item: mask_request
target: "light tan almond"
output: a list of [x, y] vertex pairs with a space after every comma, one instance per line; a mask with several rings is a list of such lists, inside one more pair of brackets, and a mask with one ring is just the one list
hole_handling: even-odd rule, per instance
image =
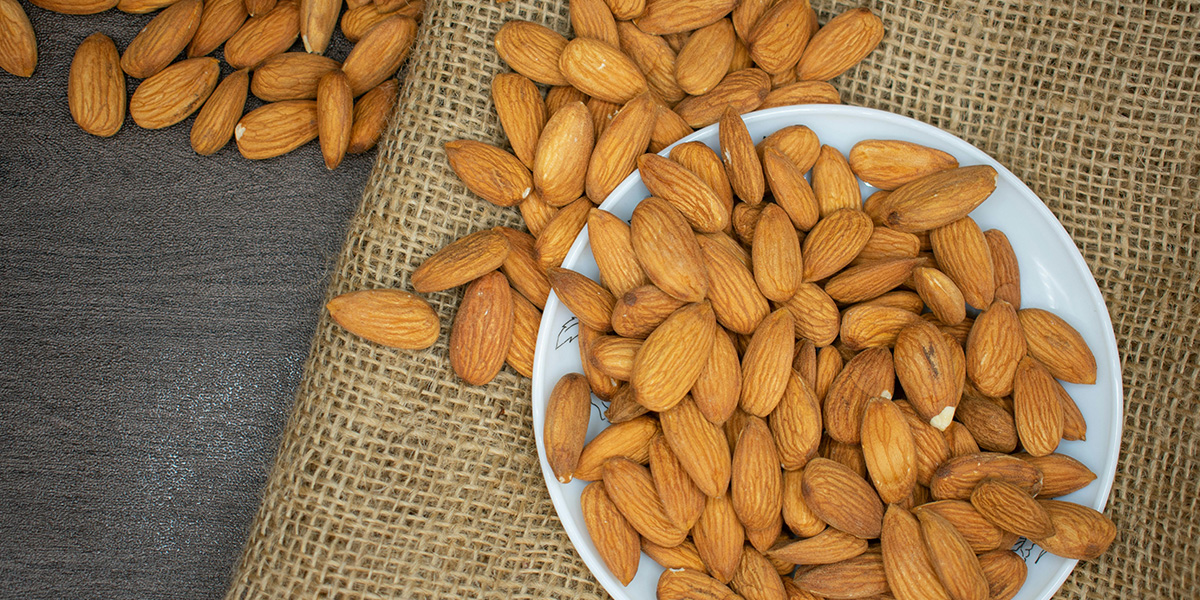
[[973, 507], [987, 520], [1001, 529], [1032, 539], [1044, 538], [1054, 533], [1054, 527], [1049, 516], [1039, 504], [1024, 490], [1011, 483], [1002, 480], [984, 479], [972, 492], [970, 500]]
[[915, 180], [904, 185], [869, 205], [868, 212], [882, 224], [897, 230], [907, 232], [928, 231], [953, 222], [964, 217], [990, 196], [996, 187], [997, 171], [992, 167], [985, 164], [944, 170]]
[[657, 545], [642, 537], [641, 542], [641, 550], [657, 563], [668, 571], [686, 569], [703, 572], [707, 570], [695, 544], [689, 539], [677, 546], [669, 548]]
[[849, 267], [828, 280], [824, 289], [835, 301], [845, 304], [860, 302], [875, 298], [901, 285], [911, 274], [913, 270], [924, 262], [924, 258], [914, 258], [910, 259], [888, 259]]
[[719, 137], [722, 156], [733, 191], [742, 200], [753, 205], [761, 202], [765, 189], [763, 170], [752, 139], [744, 122], [732, 106], [727, 106], [719, 121]]
[[[315, 139], [318, 135], [316, 102], [312, 100], [288, 100], [264, 105], [243, 116], [234, 129], [234, 135], [239, 151], [243, 157], [254, 159], [265, 159], [285, 154]], [[202, 58], [188, 60], [207, 60]]]
[[342, 161], [348, 148], [353, 121], [353, 98], [349, 82], [344, 72], [337, 70], [326, 74], [319, 80], [317, 96], [318, 136], [325, 165], [330, 170], [335, 169]]
[[[952, 279], [944, 273], [936, 269], [923, 267], [918, 267], [913, 273], [917, 291], [933, 313], [943, 323], [949, 325], [955, 325], [959, 323], [966, 317], [965, 300], [962, 293]], [[884, 231], [892, 231], [885, 228], [877, 228], [875, 232]], [[970, 373], [970, 361], [967, 367]]]
[[811, 387], [794, 371], [789, 376], [786, 388], [780, 401], [769, 417], [769, 424], [778, 450], [779, 460], [785, 470], [799, 470], [816, 455], [822, 434], [821, 405]]
[[515, 155], [529, 168], [533, 168], [537, 145], [537, 141], [548, 118], [545, 105], [535, 84], [527, 77], [514, 73], [500, 73], [493, 78], [491, 92], [494, 105], [502, 126]]
[[982, 309], [989, 307], [994, 297], [995, 283], [989, 247], [979, 226], [969, 216], [932, 230], [930, 234], [934, 254], [940, 269], [954, 281], [961, 291], [967, 303], [974, 307]]
[[762, 163], [766, 182], [776, 202], [787, 214], [794, 228], [806, 232], [812, 229], [819, 219], [819, 209], [816, 197], [799, 167], [776, 147], [767, 147], [763, 153]]
[[713, 344], [709, 355], [690, 392], [700, 411], [706, 419], [715, 424], [723, 424], [737, 409], [741, 388], [741, 372], [737, 350], [728, 334], [722, 329], [715, 332]]
[[633, 20], [640, 30], [651, 34], [658, 35], [695, 30], [717, 21], [729, 13], [737, 2], [733, 0], [646, 0], [645, 12]]
[[673, 297], [686, 302], [698, 302], [706, 297], [709, 285], [709, 279], [699, 245], [683, 214], [670, 203], [659, 198], [651, 197], [642, 201], [634, 210], [631, 221], [631, 240], [635, 255], [646, 274], [655, 285]]
[[290, 48], [299, 36], [300, 19], [298, 2], [292, 0], [280, 0], [272, 9], [261, 14], [250, 11], [253, 16], [249, 19], [225, 42], [224, 49], [225, 60], [235, 69], [256, 67], [265, 60]]
[[944, 431], [952, 420], [965, 382], [965, 372], [957, 367], [954, 352], [962, 352], [952, 345], [934, 325], [918, 319], [901, 331], [895, 344], [895, 364], [896, 374], [913, 408], [934, 427]]
[[619, 423], [612, 423], [584, 446], [574, 473], [575, 480], [598, 481], [602, 478], [604, 464], [615, 457], [623, 457], [640, 464], [647, 464], [649, 459], [649, 447], [651, 442], [660, 432], [658, 421], [651, 416], [641, 416]]
[[619, 45], [616, 24], [612, 12], [608, 7], [604, 0], [578, 0], [570, 5], [570, 18], [573, 32], [575, 37], [596, 39], [615, 47]]
[[[118, 132], [124, 122], [126, 101], [125, 77], [119, 66], [120, 57], [112, 40], [102, 33], [96, 33], [87, 37], [76, 50], [70, 69], [67, 92], [70, 111], [75, 122], [87, 133], [107, 138]], [[0, 14], [9, 14], [9, 0], [4, 0], [0, 5]], [[21, 69], [11, 69], [7, 64], [1, 66], [12, 73]], [[12, 37], [9, 43], [17, 43], [17, 37]], [[32, 74], [33, 64], [29, 64], [28, 72]], [[14, 1], [12, 6], [21, 11]], [[0, 56], [6, 55], [5, 51], [0, 50]], [[1, 33], [0, 40], [6, 39]], [[6, 42], [0, 41], [0, 47]]]
[[649, 462], [649, 466], [656, 488], [668, 517], [681, 530], [690, 531], [705, 509], [706, 497], [695, 485], [678, 460], [663, 436], [659, 436], [651, 443]]
[[801, 537], [811, 537], [817, 535], [826, 528], [826, 524], [812, 512], [804, 499], [803, 492], [803, 469], [792, 471], [783, 471], [783, 492], [782, 515], [790, 531]]
[[746, 600], [786, 600], [785, 592], [781, 578], [770, 561], [754, 548], [750, 546], [743, 548], [741, 559], [730, 583], [731, 588]]
[[202, 0], [179, 0], [164, 10], [146, 25], [128, 45], [121, 59], [121, 68], [131, 77], [145, 79], [160, 72], [180, 54], [191, 40], [200, 22], [203, 6]]
[[748, 530], [765, 529], [780, 515], [782, 499], [782, 475], [773, 437], [765, 421], [757, 417], [751, 417], [739, 436], [732, 460], [731, 494], [734, 507], [739, 519]]
[[690, 134], [694, 131], [683, 118], [673, 110], [663, 105], [659, 105], [657, 111], [648, 151], [656, 153], [661, 151], [685, 136]]
[[509, 244], [506, 236], [495, 229], [477, 231], [447, 245], [424, 261], [411, 275], [411, 282], [415, 291], [422, 293], [430, 293], [449, 289], [471, 281], [499, 268], [504, 262], [509, 252]]
[[752, 254], [754, 266], [754, 276], [759, 288], [766, 297], [777, 302], [785, 302], [794, 297], [801, 284], [801, 273], [802, 263], [799, 239], [787, 213], [776, 204], [766, 204], [757, 224]]
[[669, 317], [649, 336], [636, 357], [631, 380], [638, 401], [651, 410], [660, 411], [668, 410], [682, 400], [695, 382], [711, 350], [714, 334], [715, 321], [711, 307], [706, 302], [683, 306]]
[[[540, 237], [543, 231], [559, 210], [550, 206], [544, 202], [535, 189], [518, 206], [523, 221], [533, 236]], [[588, 202], [589, 208], [592, 203]]]
[[596, 39], [581, 37], [568, 42], [560, 54], [558, 66], [560, 71], [569, 84], [592, 97], [619, 104], [623, 104], [647, 89], [646, 80], [634, 62], [617, 47]]
[[905, 184], [930, 174], [958, 167], [958, 161], [948, 153], [915, 143], [898, 140], [888, 140], [870, 139], [856, 143], [849, 154], [849, 163], [854, 173], [866, 183], [882, 190], [893, 190]]
[[456, 140], [446, 143], [444, 147], [450, 167], [469, 190], [484, 199], [498, 206], [513, 206], [522, 202], [531, 193], [533, 182], [529, 170], [513, 155], [501, 149], [486, 143], [470, 140]]
[[955, 600], [989, 600], [989, 588], [974, 552], [966, 541], [948, 521], [933, 511], [919, 511], [917, 515], [925, 548], [936, 572], [949, 597]]
[[411, 51], [417, 32], [417, 25], [414, 19], [404, 16], [393, 16], [370, 29], [358, 42], [343, 61], [342, 68], [349, 81], [354, 97], [358, 97], [394, 75]]
[[611, 331], [611, 315], [614, 303], [613, 295], [599, 284], [576, 271], [551, 266], [547, 271], [547, 277], [552, 288], [567, 309], [577, 316], [581, 323], [593, 329], [603, 332]]
[[921, 319], [908, 309], [868, 303], [852, 306], [842, 314], [840, 328], [841, 340], [851, 349], [859, 350], [875, 347], [893, 347], [901, 331]]
[[561, 265], [567, 253], [586, 223], [588, 215], [593, 205], [586, 197], [580, 197], [557, 211], [545, 225], [537, 237], [536, 248], [538, 261], [543, 269]]
[[1054, 535], [1034, 540], [1038, 545], [1054, 554], [1070, 559], [1092, 560], [1104, 553], [1113, 542], [1117, 533], [1114, 523], [1106, 516], [1092, 508], [1072, 503], [1053, 500], [1038, 500], [1038, 503], [1049, 516], [1055, 530]]
[[1063, 436], [1064, 426], [1063, 406], [1057, 394], [1061, 386], [1041, 363], [1031, 356], [1026, 356], [1020, 361], [1015, 374], [1013, 390], [1014, 416], [1018, 436], [1025, 451], [1034, 456], [1043, 456], [1054, 452]]
[[731, 454], [724, 436], [719, 428], [706, 419], [690, 396], [686, 396], [683, 400], [660, 414], [663, 433], [679, 461], [699, 489], [707, 496], [711, 498], [723, 495], [729, 486], [731, 474]]
[[785, 301], [783, 306], [792, 314], [795, 327], [795, 335], [797, 339], [807, 339], [820, 346], [831, 344], [838, 335], [840, 327], [840, 317], [835, 302], [818, 286], [811, 283], [802, 283], [792, 297]]
[[618, 457], [607, 461], [603, 469], [603, 482], [610, 498], [632, 527], [640, 534], [656, 544], [667, 546], [674, 546], [683, 542], [687, 535], [686, 531], [680, 529], [671, 523], [665, 512], [661, 501], [655, 488], [652, 476], [646, 468], [626, 458]]
[[1095, 384], [1097, 369], [1095, 357], [1078, 331], [1060, 317], [1046, 310], [1030, 308], [1019, 311], [1018, 315], [1023, 333], [1028, 345], [1029, 354], [1042, 363], [1056, 379], [1079, 384]]
[[[736, 600], [741, 597], [734, 593], [720, 581], [701, 572], [687, 568], [678, 570], [670, 569], [665, 570], [660, 577], [656, 590], [656, 599], [661, 600]], [[736, 558], [741, 558], [739, 553]]]
[[868, 216], [859, 209], [843, 209], [824, 216], [806, 236], [802, 246], [802, 254], [804, 258], [804, 281], [809, 282], [824, 279], [836, 273], [851, 262], [861, 251], [871, 237], [873, 226]]
[[867, 243], [851, 263], [853, 265], [888, 259], [915, 258], [920, 255], [920, 242], [916, 235], [897, 231], [885, 227], [875, 226]]
[[989, 600], [1011, 600], [1018, 592], [1026, 579], [1028, 568], [1024, 559], [1011, 550], [995, 550], [978, 556], [979, 563], [989, 586]]
[[717, 580], [724, 583], [731, 581], [740, 562], [745, 534], [744, 528], [738, 519], [728, 492], [707, 499], [705, 509], [692, 531], [693, 538], [699, 553], [710, 574]]
[[202, 107], [192, 127], [190, 139], [193, 150], [203, 156], [211, 155], [225, 146], [233, 135], [237, 122], [241, 118], [245, 105], [249, 83], [248, 70], [242, 69], [229, 74], [216, 88]]
[[[719, 83], [726, 74], [727, 66], [732, 58], [735, 46], [734, 41], [734, 25], [727, 19], [721, 19], [713, 23], [697, 30], [689, 37], [687, 42], [679, 52], [676, 61], [674, 74], [680, 88], [690, 95], [701, 95], [708, 92]], [[743, 2], [738, 6], [751, 3]]]
[[909, 511], [897, 505], [891, 505], [886, 510], [883, 521], [881, 537], [881, 555], [887, 581], [893, 595], [900, 600], [951, 600], [942, 584], [923, 544], [920, 523]]
[[820, 28], [810, 41], [797, 66], [797, 74], [800, 80], [829, 80], [841, 74], [870, 54], [883, 38], [884, 30], [882, 21], [867, 8], [855, 8], [840, 14]]
[[256, 67], [250, 89], [255, 96], [267, 102], [316, 98], [318, 83], [323, 76], [339, 69], [340, 63], [328, 57], [302, 52], [286, 52], [269, 57]]
[[887, 592], [889, 588], [881, 552], [871, 550], [840, 562], [817, 566], [800, 573], [795, 580], [798, 587], [819, 597], [830, 598], [872, 598]]
[[512, 295], [513, 305], [513, 328], [512, 341], [509, 346], [505, 361], [514, 370], [526, 377], [531, 377], [532, 373], [536, 340], [542, 315], [541, 311], [515, 289]]
[[[610, 213], [599, 209], [591, 209], [588, 219], [589, 244], [600, 271], [601, 279], [614, 297], [619, 298], [632, 289], [648, 283], [648, 279], [637, 262], [631, 242], [630, 226]], [[612, 306], [605, 318], [611, 323]], [[602, 330], [608, 327], [597, 327]]]
[[993, 452], [1011, 453], [1016, 447], [1018, 440], [1015, 423], [1012, 415], [996, 404], [970, 391], [965, 391], [956, 410], [955, 418], [965, 426], [982, 449]]
[[388, 79], [363, 95], [355, 102], [352, 117], [352, 126], [347, 154], [356, 154], [365, 152], [374, 147], [384, 132], [395, 107], [399, 89], [399, 81], [395, 79]]
[[671, 47], [667, 40], [660, 36], [647, 33], [628, 21], [618, 21], [617, 27], [620, 50], [634, 62], [645, 77], [648, 89], [664, 103], [674, 104], [686, 95], [675, 80], [674, 73], [676, 66], [676, 52]]
[[165, 69], [141, 83], [135, 91], [129, 102], [130, 114], [139, 126], [146, 129], [159, 129], [173, 125], [187, 118], [201, 106], [217, 84], [219, 73], [218, 61], [210, 57], [183, 60]]
[[989, 396], [1006, 396], [1012, 392], [1014, 378], [1018, 364], [1027, 352], [1026, 340], [1017, 313], [1011, 305], [1002, 300], [997, 300], [977, 317], [968, 337], [966, 347], [967, 374], [978, 391]]
[[471, 282], [466, 289], [452, 328], [449, 340], [449, 354], [450, 364], [456, 374], [467, 383], [473, 385], [482, 385], [492, 380], [503, 366], [511, 343], [513, 323], [512, 292], [507, 280], [499, 271], [493, 271]]
[[767, 137], [758, 144], [757, 148], [760, 154], [765, 155], [767, 149], [774, 148], [781, 152], [794, 163], [802, 173], [808, 172], [814, 165], [820, 153], [821, 146], [815, 133], [807, 127], [802, 125], [791, 125], [778, 130]]
[[559, 59], [568, 41], [559, 34], [540, 24], [519, 20], [508, 20], [496, 33], [494, 42], [497, 53], [506, 64], [515, 71], [538, 83], [554, 86], [567, 86], [568, 82], [559, 69]]
[[591, 409], [591, 396], [586, 377], [577, 373], [569, 373], [558, 379], [547, 401], [543, 429], [543, 437], [547, 462], [560, 483], [569, 483], [572, 479], [585, 443]]
[[641, 174], [643, 182], [653, 195], [667, 201], [679, 211], [691, 227], [700, 232], [715, 232], [723, 230], [729, 226], [729, 208], [713, 189], [699, 176], [674, 160], [653, 154], [642, 154], [637, 160], [637, 165]]
[[354, 292], [339, 295], [328, 302], [326, 306], [332, 319], [348, 331], [373, 342], [396, 348], [420, 350], [431, 346], [437, 339], [440, 329], [440, 322], [436, 313], [423, 299], [404, 291], [389, 289], [379, 289]]
[[948, 521], [962, 536], [975, 553], [982, 553], [1002, 548], [1011, 535], [1005, 532], [985, 518], [970, 502], [963, 500], [941, 500], [918, 505], [913, 512], [930, 511], [935, 512]]
[[726, 75], [718, 84], [705, 94], [687, 97], [675, 106], [675, 111], [690, 127], [697, 128], [716, 123], [727, 107], [732, 107], [735, 112], [742, 114], [755, 110], [763, 101], [770, 89], [770, 76], [760, 69], [750, 68], [735, 71]]
[[883, 505], [869, 483], [845, 466], [828, 459], [814, 458], [804, 467], [803, 484], [804, 501], [816, 516], [836, 529], [863, 539], [873, 539], [879, 537], [883, 518]]
[[603, 202], [617, 185], [633, 172], [637, 165], [637, 160], [646, 150], [649, 143], [657, 108], [648, 95], [642, 95], [628, 102], [613, 118], [610, 124], [596, 139], [595, 146], [590, 157], [585, 180], [585, 187], [588, 197], [596, 204]]
[[1006, 235], [999, 230], [991, 229], [984, 232], [984, 236], [988, 244], [992, 259], [995, 281], [995, 297], [1003, 299], [1019, 310], [1021, 306], [1020, 275], [1017, 259]]
[[637, 572], [640, 555], [640, 538], [637, 532], [624, 517], [616, 505], [609, 497], [602, 482], [592, 482], [585, 487], [580, 497], [581, 510], [584, 516], [584, 521], [593, 544], [608, 568], [623, 585], [628, 585]]
[[549, 118], [538, 141], [533, 170], [533, 182], [543, 201], [552, 206], [562, 206], [583, 195], [587, 167], [594, 145], [592, 118], [586, 106], [581, 103], [572, 103], [564, 107]]
[[868, 401], [875, 397], [892, 398], [894, 391], [895, 372], [891, 353], [886, 348], [876, 347], [863, 351], [849, 360], [834, 379], [824, 398], [823, 415], [826, 432], [833, 440], [849, 444], [858, 444], [861, 440], [862, 415]]
[[381, 12], [373, 2], [369, 2], [363, 5], [352, 8], [343, 13], [340, 23], [340, 28], [345, 38], [352, 43], [357, 43], [372, 27], [389, 18], [391, 14]]
[[844, 156], [836, 149], [827, 145], [823, 145], [813, 166], [812, 187], [817, 200], [821, 216], [825, 217], [841, 209], [861, 210], [862, 200], [858, 182]]
[[1035, 497], [1042, 487], [1043, 474], [1036, 466], [1016, 457], [998, 453], [982, 452], [976, 455], [956, 457], [941, 463], [934, 474], [929, 487], [934, 498], [939, 499], [967, 499], [978, 483], [988, 478], [1000, 479], [1014, 484]]
[[861, 439], [863, 453], [871, 480], [884, 503], [898, 503], [908, 497], [916, 484], [916, 449], [911, 430], [902, 412], [889, 400], [877, 397], [868, 401], [863, 416]]
[[334, 29], [337, 25], [339, 15], [343, 4], [337, 0], [300, 0], [300, 34], [306, 52], [317, 54], [323, 54], [328, 46]]

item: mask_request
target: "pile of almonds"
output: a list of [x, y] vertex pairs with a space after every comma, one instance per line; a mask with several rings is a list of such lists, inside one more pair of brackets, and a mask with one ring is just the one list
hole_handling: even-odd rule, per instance
[[[191, 145], [198, 154], [209, 155], [223, 148], [233, 136], [242, 155], [253, 160], [282, 155], [318, 137], [326, 167], [336, 169], [346, 154], [366, 152], [378, 142], [397, 97], [398, 83], [393, 77], [411, 50], [424, 0], [346, 0], [343, 14], [343, 0], [31, 0], [35, 6], [65, 14], [93, 14], [113, 8], [138, 15], [162, 9], [120, 54], [111, 38], [99, 32], [87, 37], [77, 49], [70, 70], [67, 94], [72, 117], [85, 132], [104, 137], [115, 135], [124, 122], [127, 102], [125, 76], [143, 79], [128, 102], [128, 112], [139, 127], [158, 130], [178, 123], [199, 111], [191, 130]], [[37, 62], [36, 38], [26, 14], [16, 0], [0, 0], [0, 67], [18, 76], [31, 77]], [[342, 63], [324, 56], [341, 16], [341, 33], [355, 45]], [[220, 61], [209, 56], [224, 44], [223, 59], [235, 70], [219, 82]], [[267, 103], [243, 116], [248, 91]], [[289, 51], [299, 37], [303, 40], [304, 52]]]

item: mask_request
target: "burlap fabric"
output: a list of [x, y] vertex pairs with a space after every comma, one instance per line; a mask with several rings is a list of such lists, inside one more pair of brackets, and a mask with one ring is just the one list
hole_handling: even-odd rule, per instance
[[[1198, 580], [1200, 442], [1197, 275], [1200, 111], [1200, 4], [1176, 2], [990, 2], [872, 2], [889, 30], [883, 44], [864, 64], [834, 81], [846, 102], [905, 114], [946, 129], [979, 146], [1010, 168], [1043, 198], [1075, 239], [1106, 297], [1123, 359], [1126, 418], [1120, 465], [1109, 507], [1121, 533], [1109, 554], [1076, 568], [1058, 598], [1179, 598], [1194, 595]], [[555, 517], [536, 460], [527, 382], [507, 369], [488, 387], [464, 387], [448, 370], [445, 337], [428, 352], [395, 351], [366, 343], [321, 319], [302, 386], [229, 597], [233, 598], [316, 596], [408, 598], [593, 598], [605, 595], [578, 558]], [[351, 228], [328, 294], [378, 287], [407, 287], [410, 271], [442, 244], [483, 227], [518, 222], [515, 210], [498, 209], [469, 195], [447, 167], [441, 144], [454, 139], [502, 140], [488, 94], [491, 76], [503, 69], [491, 45], [492, 34], [509, 18], [529, 19], [566, 32], [566, 2], [521, 0], [505, 4], [432, 0], [393, 125]], [[461, 290], [431, 296], [447, 334]], [[814, 1], [823, 21], [852, 4]]]

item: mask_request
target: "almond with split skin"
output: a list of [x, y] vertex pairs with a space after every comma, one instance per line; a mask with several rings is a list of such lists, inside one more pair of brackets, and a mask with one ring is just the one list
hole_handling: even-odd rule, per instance
[[456, 374], [467, 383], [473, 385], [483, 385], [495, 378], [505, 361], [512, 335], [513, 315], [511, 292], [507, 279], [498, 271], [493, 271], [468, 284], [456, 316], [449, 340], [449, 354], [450, 364]]
[[335, 169], [341, 162], [348, 148], [353, 121], [353, 97], [348, 79], [344, 72], [336, 70], [327, 74], [319, 80], [317, 93], [318, 125], [318, 137], [323, 158], [328, 170]]
[[596, 549], [610, 571], [623, 585], [627, 585], [636, 574], [640, 555], [640, 539], [637, 531], [632, 527], [609, 497], [602, 482], [592, 482], [585, 487], [580, 497], [581, 510], [584, 516], [585, 525]]
[[[126, 101], [125, 78], [119, 64], [120, 57], [112, 40], [102, 33], [96, 33], [87, 37], [79, 46], [72, 61], [68, 82], [68, 103], [72, 117], [85, 132], [107, 138], [118, 132], [124, 122]], [[0, 12], [4, 12], [6, 4], [0, 1]]]
[[384, 132], [397, 100], [399, 89], [399, 80], [389, 79], [361, 96], [355, 103], [352, 116], [353, 120], [347, 154], [358, 154], [373, 149]]
[[354, 47], [343, 61], [342, 70], [346, 75], [354, 97], [358, 97], [395, 74], [410, 52], [416, 37], [417, 25], [415, 20], [406, 16], [393, 16], [370, 29]]
[[319, 82], [322, 77], [340, 68], [340, 63], [328, 57], [302, 52], [284, 52], [268, 58], [256, 67], [250, 89], [255, 96], [267, 102], [286, 100], [315, 99]]
[[268, 58], [285, 51], [292, 46], [299, 35], [300, 19], [298, 3], [293, 0], [280, 0], [269, 12], [253, 17], [246, 21], [238, 31], [225, 42], [224, 51], [226, 61], [234, 68], [254, 68]]
[[532, 175], [517, 157], [497, 147], [481, 142], [469, 140], [456, 140], [445, 143], [444, 148], [450, 167], [469, 190], [483, 199], [496, 205], [504, 207], [515, 206], [528, 197], [533, 187]]
[[440, 329], [440, 320], [428, 303], [411, 293], [392, 289], [377, 289], [342, 294], [330, 300], [326, 306], [332, 319], [348, 331], [370, 341], [392, 347], [417, 350], [427, 348], [436, 342]]
[[191, 40], [199, 25], [203, 8], [202, 0], [180, 0], [166, 9], [157, 16], [130, 42], [121, 58], [121, 66], [125, 73], [134, 78], [145, 79], [160, 72], [176, 57], [180, 54]]
[[954, 352], [962, 353], [950, 344], [936, 327], [920, 319], [902, 330], [897, 339], [894, 356], [897, 375], [914, 409], [933, 426], [943, 431], [952, 421], [965, 381], [965, 371], [957, 368]]
[[249, 82], [249, 72], [243, 68], [228, 75], [211, 94], [198, 114], [191, 131], [190, 139], [193, 150], [203, 156], [211, 155], [225, 146], [233, 135], [236, 125], [244, 110]]
[[[0, 0], [0, 68], [19, 77], [30, 77], [36, 68], [38, 56], [37, 43], [32, 26], [24, 10], [16, 0]], [[98, 49], [87, 53], [101, 59], [102, 51]], [[76, 55], [78, 60], [79, 50]]]
[[234, 129], [235, 141], [242, 156], [251, 159], [264, 159], [282, 155], [303, 145], [316, 138], [318, 134], [317, 119], [317, 103], [312, 100], [291, 100], [266, 104], [243, 116]]
[[503, 25], [495, 35], [494, 42], [497, 53], [504, 62], [515, 71], [538, 83], [554, 86], [565, 86], [570, 84], [559, 69], [559, 59], [568, 41], [559, 34], [542, 25], [526, 21], [510, 20]]
[[134, 93], [129, 104], [130, 114], [139, 126], [146, 129], [159, 129], [173, 125], [185, 119], [198, 109], [216, 86], [219, 73], [218, 61], [210, 57], [183, 60], [174, 64], [142, 82]]
[[570, 373], [560, 378], [554, 387], [547, 402], [543, 430], [543, 436], [547, 461], [558, 480], [562, 483], [569, 483], [572, 479], [584, 446], [591, 410], [591, 397], [586, 378], [579, 373]]

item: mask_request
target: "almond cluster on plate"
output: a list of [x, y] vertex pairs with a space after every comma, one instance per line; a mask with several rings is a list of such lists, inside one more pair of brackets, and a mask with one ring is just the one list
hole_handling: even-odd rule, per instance
[[[346, 154], [366, 152], [378, 142], [397, 97], [398, 83], [393, 77], [411, 50], [424, 0], [346, 0], [325, 0], [31, 0], [38, 7], [65, 14], [92, 14], [115, 8], [128, 13], [143, 14], [162, 9], [120, 54], [112, 39], [100, 32], [89, 36], [78, 46], [71, 66], [67, 94], [72, 117], [85, 132], [106, 138], [117, 133], [125, 120], [127, 102], [125, 76], [143, 79], [128, 102], [128, 112], [138, 126], [148, 129], [164, 128], [178, 123], [199, 111], [191, 130], [191, 146], [200, 155], [212, 155], [234, 138], [242, 155], [255, 160], [282, 155], [318, 137], [326, 167], [336, 169]], [[31, 76], [37, 63], [36, 37], [26, 15], [16, 0], [0, 1], [0, 68], [23, 77]], [[355, 45], [342, 63], [324, 55], [341, 15], [341, 33]], [[224, 60], [235, 70], [218, 83], [221, 64], [210, 55], [224, 44]], [[248, 91], [267, 103], [243, 117]], [[298, 38], [302, 39], [305, 52], [288, 52]], [[174, 63], [182, 52], [187, 58]]]

